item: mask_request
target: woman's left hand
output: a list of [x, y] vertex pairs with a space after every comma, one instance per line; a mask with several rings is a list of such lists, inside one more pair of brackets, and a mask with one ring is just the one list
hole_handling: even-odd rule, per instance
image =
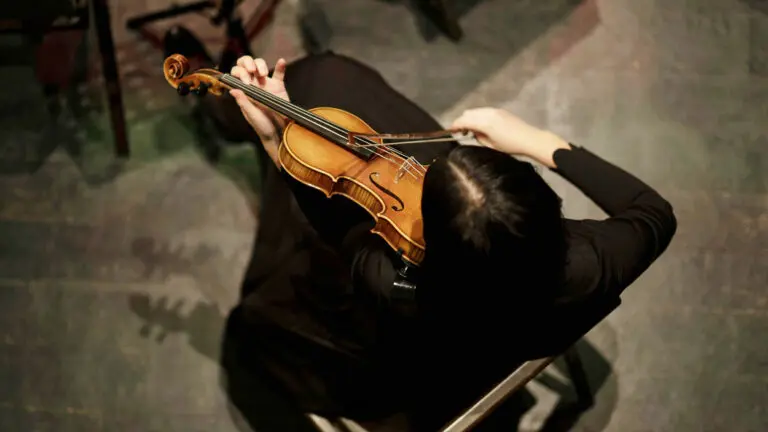
[[[283, 59], [278, 60], [275, 66], [273, 74], [269, 78], [269, 70], [266, 63], [262, 58], [254, 59], [249, 56], [243, 56], [237, 60], [237, 65], [233, 67], [230, 74], [246, 84], [253, 85], [269, 92], [289, 102], [289, 97], [284, 84], [284, 78], [287, 62]], [[284, 119], [265, 107], [254, 103], [240, 90], [231, 90], [230, 94], [234, 97], [245, 118], [263, 141], [275, 140], [279, 135], [284, 124]]]

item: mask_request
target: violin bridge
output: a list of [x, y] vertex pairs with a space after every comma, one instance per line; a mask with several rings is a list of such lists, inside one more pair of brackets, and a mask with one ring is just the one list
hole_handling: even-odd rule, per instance
[[394, 179], [394, 183], [398, 183], [406, 173], [408, 173], [411, 169], [411, 168], [415, 167], [418, 163], [414, 157], [410, 156], [408, 159], [404, 160], [402, 164], [399, 167]]

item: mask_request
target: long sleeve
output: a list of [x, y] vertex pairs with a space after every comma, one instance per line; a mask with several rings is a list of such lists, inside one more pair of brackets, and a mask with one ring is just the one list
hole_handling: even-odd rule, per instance
[[382, 238], [370, 233], [370, 224], [361, 224], [349, 231], [342, 244], [342, 258], [350, 265], [352, 281], [354, 286], [376, 297], [380, 300], [389, 300], [393, 284], [396, 278], [397, 272], [390, 248]]
[[[557, 167], [555, 171], [578, 188], [609, 215], [608, 219], [600, 221], [589, 220], [576, 222], [573, 227], [588, 238], [595, 252], [599, 269], [599, 284], [604, 291], [620, 293], [635, 280], [665, 251], [676, 231], [677, 223], [672, 207], [659, 193], [636, 177], [582, 148], [574, 146], [572, 150], [558, 150], [553, 157]], [[586, 272], [595, 269], [581, 269]]]

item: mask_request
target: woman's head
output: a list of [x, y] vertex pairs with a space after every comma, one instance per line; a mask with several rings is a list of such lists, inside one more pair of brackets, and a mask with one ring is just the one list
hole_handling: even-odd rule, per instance
[[428, 282], [422, 292], [431, 297], [439, 292], [439, 297], [467, 303], [499, 302], [505, 299], [528, 303], [532, 306], [551, 297], [552, 288], [561, 280], [565, 264], [566, 245], [560, 199], [530, 164], [488, 148], [471, 146], [460, 146], [430, 166], [425, 178], [422, 205], [425, 241], [427, 246], [424, 268]]

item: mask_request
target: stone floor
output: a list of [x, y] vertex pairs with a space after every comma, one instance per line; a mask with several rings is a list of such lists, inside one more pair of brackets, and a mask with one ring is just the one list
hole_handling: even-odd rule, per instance
[[[557, 132], [632, 171], [657, 188], [674, 204], [680, 231], [665, 255], [625, 293], [623, 306], [590, 333], [581, 347], [598, 390], [596, 406], [570, 425], [547, 423], [559, 401], [570, 397], [536, 382], [529, 385], [539, 402], [523, 419], [520, 430], [631, 431], [763, 431], [768, 429], [768, 293], [768, 12], [760, 0], [450, 0], [460, 13], [466, 38], [457, 45], [440, 36], [403, 0], [311, 0], [323, 10], [333, 32], [330, 47], [374, 66], [396, 87], [446, 123], [468, 106], [497, 105]], [[26, 42], [15, 36], [0, 36], [1, 76], [5, 85], [0, 102], [0, 431], [251, 431], [222, 390], [218, 356], [224, 318], [235, 302], [257, 223], [253, 211], [258, 202], [257, 160], [245, 146], [227, 146], [216, 164], [210, 163], [198, 144], [203, 139], [189, 109], [161, 79], [161, 55], [122, 29], [126, 16], [167, 3], [162, 0], [111, 2], [133, 152], [131, 159], [122, 163], [112, 158], [110, 133], [97, 79], [72, 87], [62, 101], [62, 114], [52, 119], [33, 74]], [[268, 59], [302, 55], [295, 21], [301, 5], [284, 0], [274, 24], [253, 46]], [[568, 217], [603, 217], [599, 210], [572, 187], [546, 174], [564, 198]], [[201, 17], [188, 18], [209, 44], [212, 48], [221, 42]]]

